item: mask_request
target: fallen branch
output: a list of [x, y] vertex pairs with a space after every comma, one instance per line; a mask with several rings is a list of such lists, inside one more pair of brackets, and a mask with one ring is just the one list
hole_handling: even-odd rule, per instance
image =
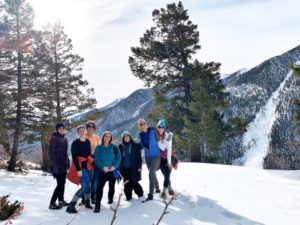
[[117, 203], [116, 208], [113, 208], [111, 205], [110, 209], [113, 211], [113, 215], [112, 220], [110, 224], [111, 225], [113, 225], [117, 217], [117, 215], [116, 217], [120, 204], [121, 198], [123, 194], [124, 186], [127, 185], [125, 184], [129, 182], [127, 179], [125, 182], [125, 179], [119, 171], [120, 178], [121, 176], [121, 181], [122, 181], [121, 183], [120, 192]]
[[0, 221], [3, 220], [1, 221], [5, 224], [3, 225], [12, 224], [11, 220], [14, 219], [16, 219], [21, 213], [24, 209], [24, 203], [22, 202], [16, 201], [12, 204], [9, 204], [8, 197], [11, 195], [8, 195], [0, 197]]
[[165, 206], [164, 210], [156, 224], [152, 224], [155, 225], [159, 225], [165, 215], [169, 213], [167, 210], [170, 204], [171, 204], [173, 200], [177, 198], [180, 193], [178, 193], [174, 196], [172, 196], [172, 198], [168, 201], [170, 202], [166, 202], [166, 200], [164, 200]]

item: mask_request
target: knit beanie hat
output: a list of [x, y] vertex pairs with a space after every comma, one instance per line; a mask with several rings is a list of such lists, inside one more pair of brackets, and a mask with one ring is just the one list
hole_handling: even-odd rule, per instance
[[124, 138], [126, 136], [130, 136], [131, 138], [131, 135], [129, 131], [124, 131], [122, 134], [122, 138]]
[[166, 128], [166, 121], [162, 119], [161, 121], [160, 119], [157, 125], [157, 127], [161, 127]]
[[65, 125], [64, 124], [60, 122], [61, 123], [57, 123], [55, 127], [56, 131], [58, 131], [61, 127], [65, 128]]

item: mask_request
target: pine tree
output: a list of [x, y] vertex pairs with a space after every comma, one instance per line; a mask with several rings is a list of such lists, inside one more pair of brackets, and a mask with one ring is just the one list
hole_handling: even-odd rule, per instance
[[13, 124], [14, 130], [14, 137], [13, 146], [9, 163], [8, 170], [14, 171], [16, 165], [16, 161], [18, 153], [20, 139], [24, 126], [24, 108], [31, 105], [25, 103], [29, 96], [30, 91], [30, 87], [26, 81], [29, 76], [29, 66], [27, 63], [27, 58], [30, 57], [30, 50], [31, 42], [30, 44], [33, 22], [33, 11], [29, 4], [24, 0], [5, 0], [3, 6], [5, 12], [3, 16], [4, 20], [4, 24], [8, 27], [9, 32], [5, 35], [6, 47], [12, 54], [12, 57], [10, 61], [10, 75], [15, 77], [13, 86], [11, 86], [11, 92], [14, 102], [16, 103], [14, 117], [15, 115], [15, 120]]
[[189, 114], [186, 115], [185, 120], [186, 125], [185, 129], [187, 136], [187, 143], [190, 148], [191, 154], [191, 161], [204, 161], [215, 162], [217, 158], [218, 147], [221, 145], [225, 137], [224, 126], [221, 115], [222, 115], [222, 111], [226, 106], [224, 88], [223, 84], [221, 82], [219, 72], [220, 64], [216, 63], [208, 63], [204, 65], [198, 64], [197, 67], [202, 67], [195, 70], [198, 77], [192, 85], [192, 91], [191, 93], [192, 99], [189, 104]]
[[[40, 137], [42, 146], [43, 164], [43, 169], [48, 169], [48, 142], [55, 123], [63, 121], [68, 123], [68, 117], [75, 114], [91, 108], [95, 106], [96, 100], [93, 96], [94, 92], [94, 88], [88, 88], [88, 82], [83, 79], [82, 70], [84, 59], [78, 55], [73, 53], [73, 47], [71, 39], [64, 33], [64, 30], [59, 21], [52, 25], [48, 24], [43, 31], [41, 43], [42, 41], [45, 45], [44, 54], [46, 53], [48, 57], [44, 58], [45, 63], [39, 66], [40, 70], [39, 84], [37, 87], [38, 98], [39, 100], [34, 103], [34, 106], [39, 109], [39, 113], [40, 119], [36, 125], [36, 130], [40, 132], [41, 136]], [[43, 55], [43, 52], [38, 53]]]
[[144, 81], [147, 86], [153, 86], [155, 95], [154, 108], [150, 118], [152, 119], [165, 118], [169, 124], [169, 128], [174, 132], [177, 137], [175, 140], [180, 140], [183, 135], [184, 122], [183, 118], [188, 112], [187, 106], [190, 99], [191, 84], [195, 73], [191, 73], [191, 68], [193, 64], [193, 55], [200, 49], [199, 40], [199, 33], [197, 30], [197, 26], [190, 21], [187, 11], [183, 6], [182, 1], [177, 4], [168, 4], [166, 8], [157, 9], [152, 12], [154, 26], [148, 29], [140, 40], [140, 47], [135, 47], [131, 48], [133, 55], [129, 57], [129, 61], [130, 67], [134, 75]]

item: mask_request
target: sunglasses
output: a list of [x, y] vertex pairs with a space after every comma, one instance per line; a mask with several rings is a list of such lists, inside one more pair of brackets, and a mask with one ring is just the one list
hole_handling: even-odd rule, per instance
[[94, 128], [95, 130], [95, 126], [93, 125], [89, 125], [89, 124], [85, 127], [90, 128]]
[[156, 127], [159, 129], [164, 129], [164, 127], [160, 126]]
[[147, 123], [143, 123], [139, 124], [139, 126], [142, 126], [146, 124]]

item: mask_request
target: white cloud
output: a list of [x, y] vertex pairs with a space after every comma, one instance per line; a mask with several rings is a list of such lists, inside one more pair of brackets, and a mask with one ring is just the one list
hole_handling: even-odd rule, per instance
[[[84, 76], [96, 90], [96, 95], [100, 105], [106, 104], [117, 98], [125, 97], [138, 88], [142, 87], [143, 83], [132, 75], [127, 62], [131, 47], [139, 44], [139, 39], [152, 24], [152, 9], [163, 7], [171, 1], [161, 0], [76, 0], [30, 0], [35, 10], [37, 27], [59, 16], [66, 29], [67, 34], [73, 39], [75, 51], [85, 58]], [[299, 14], [300, 2], [296, 0], [205, 0], [201, 1], [187, 0], [182, 2], [188, 10], [191, 20], [199, 26], [201, 49], [197, 55], [200, 61], [217, 61], [222, 63], [221, 73], [230, 73], [243, 68], [253, 67], [271, 57], [282, 53], [300, 44]]]

